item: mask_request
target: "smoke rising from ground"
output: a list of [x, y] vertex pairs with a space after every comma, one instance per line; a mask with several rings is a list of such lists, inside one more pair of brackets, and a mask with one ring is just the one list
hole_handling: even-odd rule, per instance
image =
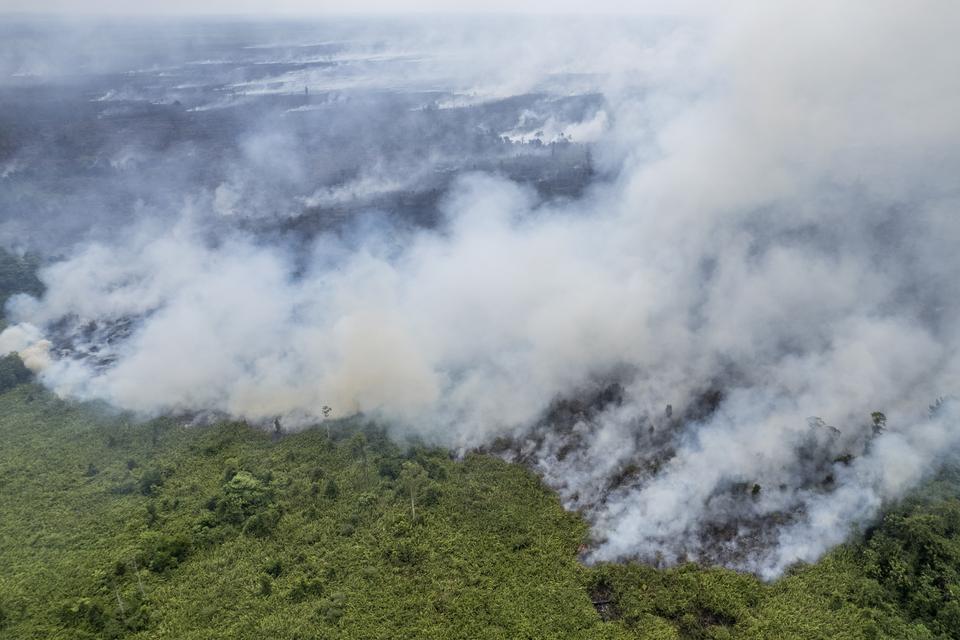
[[[960, 430], [951, 401], [928, 406], [955, 393], [960, 379], [960, 268], [957, 176], [960, 165], [960, 82], [954, 70], [959, 9], [934, 1], [919, 7], [881, 1], [812, 8], [795, 3], [745, 8], [712, 23], [671, 23], [642, 34], [607, 24], [583, 31], [577, 59], [557, 43], [555, 29], [527, 33], [516, 75], [503, 57], [474, 63], [466, 55], [418, 66], [418, 84], [426, 77], [496, 79], [431, 104], [436, 110], [552, 87], [583, 81], [604, 100], [568, 113], [503, 117], [501, 134], [508, 138], [536, 116], [557, 129], [589, 130], [592, 160], [602, 176], [571, 197], [552, 198], [495, 168], [461, 164], [440, 188], [435, 224], [411, 225], [390, 216], [357, 216], [337, 230], [302, 238], [260, 233], [222, 220], [284, 216], [249, 194], [252, 184], [284, 184], [315, 205], [358, 199], [437, 172], [421, 162], [405, 170], [403, 161], [314, 186], [289, 129], [270, 119], [249, 133], [224, 189], [173, 208], [148, 207], [94, 241], [73, 244], [40, 274], [48, 289], [41, 299], [17, 296], [7, 306], [16, 324], [0, 335], [4, 349], [26, 350], [43, 383], [65, 396], [100, 399], [143, 413], [215, 411], [265, 423], [280, 414], [286, 426], [316, 423], [327, 404], [341, 417], [359, 412], [385, 421], [398, 435], [411, 434], [458, 449], [489, 447], [532, 465], [595, 525], [589, 559], [704, 560], [776, 576], [796, 560], [812, 561], [957, 452]], [[150, 175], [152, 192], [187, 185], [178, 173]], [[269, 87], [301, 86], [285, 72]]]

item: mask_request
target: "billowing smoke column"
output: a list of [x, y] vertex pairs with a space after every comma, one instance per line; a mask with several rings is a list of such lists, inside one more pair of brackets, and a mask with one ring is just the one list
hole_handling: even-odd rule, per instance
[[[344, 239], [323, 234], [295, 260], [286, 245], [234, 230], [212, 235], [194, 211], [176, 223], [143, 221], [106, 243], [82, 245], [43, 271], [44, 297], [12, 299], [7, 312], [21, 323], [0, 335], [0, 346], [32, 349], [30, 361], [46, 385], [66, 396], [101, 399], [142, 413], [216, 411], [262, 422], [282, 414], [285, 424], [310, 424], [327, 404], [342, 416], [360, 412], [381, 419], [395, 431], [457, 448], [489, 447], [532, 465], [596, 526], [590, 559], [712, 560], [774, 577], [796, 560], [812, 561], [958, 451], [960, 428], [950, 398], [960, 382], [960, 192], [960, 77], [955, 70], [960, 7], [947, 3], [864, 2], [821, 5], [782, 3], [743, 10], [714, 23], [678, 27], [646, 48], [622, 33], [599, 33], [608, 109], [594, 154], [615, 178], [572, 200], [543, 202], [533, 190], [489, 174], [463, 174], [444, 196], [442, 224], [430, 230], [372, 224]], [[44, 351], [43, 334], [67, 334], [78, 357]]]

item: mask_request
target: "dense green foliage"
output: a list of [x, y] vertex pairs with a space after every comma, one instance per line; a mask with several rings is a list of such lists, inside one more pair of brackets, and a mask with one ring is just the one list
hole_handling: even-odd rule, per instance
[[396, 446], [370, 425], [340, 423], [279, 438], [236, 423], [190, 428], [167, 418], [141, 425], [97, 407], [66, 403], [27, 383], [0, 397], [0, 638], [168, 638], [172, 639], [451, 638], [959, 638], [957, 620], [960, 508], [950, 477], [890, 514], [860, 542], [841, 547], [815, 565], [799, 567], [773, 585], [727, 570], [686, 566], [663, 570], [634, 564], [586, 567], [577, 562], [577, 549], [586, 539], [588, 528], [527, 470], [487, 456], [471, 455], [458, 462], [442, 450]]
[[0, 392], [4, 392], [20, 384], [28, 381], [32, 378], [32, 374], [26, 367], [17, 353], [11, 353], [6, 355], [0, 356]]
[[886, 599], [897, 603], [910, 619], [921, 621], [935, 633], [944, 637], [960, 638], [960, 502], [954, 498], [959, 479], [952, 474], [944, 477], [894, 511], [886, 515], [882, 521], [870, 534], [861, 554], [865, 573], [881, 585]]

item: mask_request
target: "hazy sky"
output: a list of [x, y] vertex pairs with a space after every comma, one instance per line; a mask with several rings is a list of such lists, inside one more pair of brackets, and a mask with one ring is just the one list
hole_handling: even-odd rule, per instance
[[3, 11], [55, 13], [76, 15], [173, 14], [291, 14], [445, 12], [593, 13], [704, 13], [717, 4], [694, 0], [578, 0], [461, 0], [454, 2], [439, 0], [165, 0], [137, 1], [133, 0], [0, 0], [0, 7]]

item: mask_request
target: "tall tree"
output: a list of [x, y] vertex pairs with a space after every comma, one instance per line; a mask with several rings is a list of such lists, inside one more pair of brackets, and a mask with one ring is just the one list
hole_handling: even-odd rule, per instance
[[369, 484], [367, 446], [367, 440], [365, 435], [361, 433], [357, 433], [350, 441], [351, 452], [354, 457], [360, 459], [362, 463], [364, 474], [364, 480], [366, 484]]
[[417, 462], [408, 461], [402, 465], [400, 477], [402, 483], [406, 488], [410, 495], [411, 509], [411, 520], [416, 520], [416, 496], [420, 488], [426, 479], [427, 475], [425, 470]]

